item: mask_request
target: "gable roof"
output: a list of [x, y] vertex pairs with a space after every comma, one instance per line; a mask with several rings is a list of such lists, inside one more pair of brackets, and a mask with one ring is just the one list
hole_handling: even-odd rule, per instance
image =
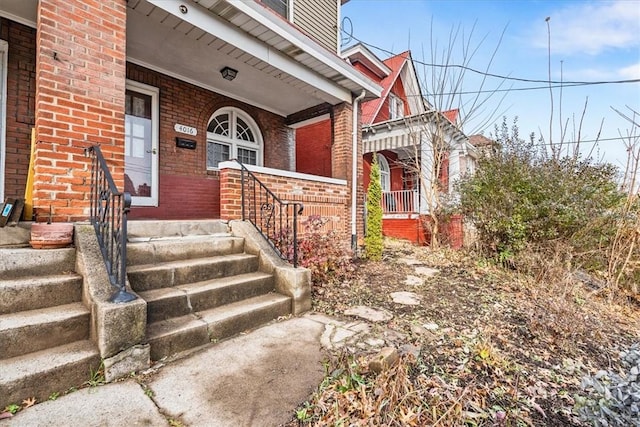
[[379, 98], [363, 102], [362, 107], [362, 118], [363, 124], [373, 124], [381, 109], [388, 97], [394, 84], [400, 79], [403, 84], [406, 98], [402, 100], [409, 105], [410, 115], [422, 113], [426, 111], [421, 95], [421, 91], [416, 71], [412, 60], [410, 51], [404, 51], [381, 62], [392, 71], [387, 76], [381, 79], [379, 83], [382, 87], [382, 93]]
[[450, 110], [447, 110], [442, 113], [452, 124], [456, 124], [458, 116], [459, 116], [459, 109], [454, 109]]
[[381, 108], [388, 96], [393, 85], [398, 78], [403, 67], [408, 60], [410, 60], [410, 54], [408, 50], [399, 54], [382, 61], [392, 72], [379, 82], [382, 87], [382, 93], [380, 97], [363, 103], [362, 106], [362, 120], [363, 124], [372, 124]]

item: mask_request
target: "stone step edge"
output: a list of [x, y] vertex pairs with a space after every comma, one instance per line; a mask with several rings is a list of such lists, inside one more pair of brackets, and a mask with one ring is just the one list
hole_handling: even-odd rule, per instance
[[[81, 340], [70, 343], [7, 359], [0, 360], [0, 370], [3, 374], [0, 378], [0, 386], [11, 383], [25, 377], [40, 375], [45, 372], [51, 369], [56, 369], [64, 366], [70, 362], [77, 362], [89, 357], [99, 357], [99, 352], [97, 347], [91, 340]], [[90, 372], [86, 372], [87, 380], [90, 376]], [[97, 370], [99, 366], [94, 367]]]
[[162, 262], [151, 264], [140, 264], [132, 265], [127, 267], [127, 274], [174, 268], [188, 267], [195, 265], [205, 265], [211, 263], [215, 263], [227, 261], [244, 261], [259, 258], [255, 255], [244, 253], [221, 255], [209, 257], [186, 259]]

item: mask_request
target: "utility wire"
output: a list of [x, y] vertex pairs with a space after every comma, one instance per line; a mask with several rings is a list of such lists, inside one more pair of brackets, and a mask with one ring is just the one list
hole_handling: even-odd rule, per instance
[[[539, 86], [505, 89], [483, 90], [436, 93], [427, 93], [426, 96], [441, 96], [464, 95], [471, 95], [484, 93], [507, 92], [538, 90], [548, 90], [549, 86]], [[600, 82], [582, 83], [555, 85], [550, 87], [554, 88], [581, 87], [582, 86], [591, 86], [607, 84], [613, 84], [636, 83], [640, 82], [640, 79], [621, 82], [623, 83], [609, 82]], [[418, 94], [407, 94], [406, 97], [418, 97], [423, 96]]]
[[[507, 80], [532, 83], [544, 83], [548, 85], [544, 89], [549, 89], [549, 84], [561, 85], [565, 87], [569, 86], [590, 85], [613, 84], [638, 83], [640, 79], [613, 80], [603, 81], [562, 81], [548, 80], [532, 79], [513, 77], [480, 71], [467, 66], [456, 64], [436, 64], [428, 63], [418, 60], [412, 58], [412, 62], [425, 66], [437, 68], [457, 68], [465, 70], [485, 76]], [[385, 53], [392, 56], [396, 56], [398, 54], [393, 52], [372, 44], [363, 41], [354, 36], [341, 28], [340, 31], [345, 33], [350, 38], [368, 47]]]

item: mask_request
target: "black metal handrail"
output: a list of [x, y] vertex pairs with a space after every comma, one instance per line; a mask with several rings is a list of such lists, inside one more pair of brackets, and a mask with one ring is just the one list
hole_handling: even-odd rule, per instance
[[131, 195], [127, 192], [122, 192], [117, 189], [99, 146], [95, 145], [85, 149], [85, 154], [92, 157], [90, 192], [90, 221], [94, 227], [110, 281], [117, 290], [111, 297], [110, 301], [116, 303], [123, 303], [135, 300], [136, 296], [126, 291], [126, 252], [127, 230], [127, 217], [131, 204]]
[[242, 219], [251, 222], [259, 232], [279, 255], [282, 259], [293, 264], [297, 269], [298, 263], [298, 238], [297, 234], [298, 224], [298, 215], [302, 214], [304, 208], [302, 203], [298, 202], [283, 201], [268, 188], [243, 164], [236, 160], [241, 165], [241, 191]]

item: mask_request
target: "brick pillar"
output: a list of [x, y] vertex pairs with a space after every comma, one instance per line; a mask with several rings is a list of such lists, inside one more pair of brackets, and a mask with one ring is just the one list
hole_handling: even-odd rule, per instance
[[241, 175], [241, 171], [236, 169], [230, 169], [226, 168], [220, 170], [220, 218], [226, 220], [231, 220], [242, 219], [242, 207], [241, 198], [242, 192]]
[[[353, 106], [347, 103], [343, 103], [333, 107], [333, 140], [331, 166], [332, 166], [332, 177], [347, 180], [349, 196], [348, 207], [349, 216], [346, 221], [347, 235], [351, 236], [351, 205], [352, 173], [352, 158]], [[358, 104], [359, 112], [358, 111], [357, 144], [357, 151], [356, 155], [357, 161], [357, 184], [356, 225], [356, 236], [359, 243], [364, 235], [363, 228], [364, 227], [363, 216], [364, 207], [363, 178], [363, 154], [361, 124], [361, 111], [360, 104]]]
[[83, 0], [40, 0], [36, 41], [36, 137], [34, 195], [34, 209], [40, 221], [45, 218], [51, 205], [56, 221], [73, 221], [87, 219], [89, 211], [88, 184], [90, 173], [88, 160], [82, 151], [86, 146], [99, 143], [118, 187], [124, 188], [124, 123], [126, 11], [126, 0], [87, 1]]

